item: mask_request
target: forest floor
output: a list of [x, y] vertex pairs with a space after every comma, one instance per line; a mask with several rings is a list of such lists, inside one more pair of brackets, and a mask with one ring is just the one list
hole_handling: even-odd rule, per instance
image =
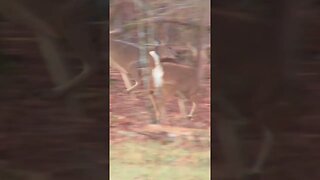
[[[162, 121], [158, 125], [150, 124], [151, 116], [146, 107], [146, 102], [150, 99], [139, 92], [134, 96], [125, 93], [125, 88], [120, 75], [117, 71], [110, 70], [110, 176], [112, 180], [137, 179], [150, 179], [159, 180], [172, 179], [205, 180], [210, 179], [210, 73], [209, 65], [205, 68], [206, 74], [202, 86], [199, 98], [199, 102], [194, 117], [190, 120], [184, 119], [179, 116], [179, 109], [176, 99], [167, 103], [167, 113], [168, 119]], [[191, 109], [191, 103], [188, 103], [187, 109]], [[143, 87], [136, 91], [141, 91]]]

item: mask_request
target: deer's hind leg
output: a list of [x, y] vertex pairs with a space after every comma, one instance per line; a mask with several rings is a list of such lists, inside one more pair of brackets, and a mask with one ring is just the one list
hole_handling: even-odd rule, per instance
[[140, 72], [139, 68], [137, 66], [138, 62], [133, 62], [135, 63], [130, 64], [129, 68], [129, 72], [131, 77], [135, 82], [135, 84], [129, 87], [127, 87], [127, 92], [129, 93], [133, 90], [137, 88], [139, 84], [141, 84], [142, 81], [141, 76], [139, 72]]
[[167, 94], [164, 88], [165, 87], [160, 87], [162, 88], [158, 88], [156, 94], [157, 98], [157, 102], [158, 108], [160, 115], [160, 119], [163, 120], [167, 120], [167, 115], [166, 104], [166, 100]]
[[193, 100], [192, 105], [190, 112], [187, 116], [190, 120], [192, 118], [197, 105]]
[[178, 102], [180, 110], [180, 112], [183, 117], [183, 118], [190, 119], [193, 117], [194, 112], [196, 108], [196, 104], [194, 99], [193, 101], [193, 98], [189, 99], [192, 101], [192, 106], [190, 111], [188, 115], [187, 115], [186, 111], [185, 102], [187, 101], [186, 96], [181, 93], [182, 92], [177, 92], [178, 96]]
[[[123, 80], [126, 90], [127, 93], [129, 93], [136, 88], [140, 83], [138, 81], [138, 73], [136, 71], [138, 70], [132, 69], [135, 67], [129, 67], [128, 70], [127, 70], [120, 65], [114, 61], [113, 62], [112, 57], [110, 57], [110, 64], [113, 68], [118, 70], [120, 72], [122, 80]], [[129, 76], [130, 73], [130, 76], [134, 77], [135, 81], [135, 83], [133, 86], [131, 82], [131, 78]]]
[[196, 92], [194, 93], [190, 96], [190, 101], [192, 102], [192, 106], [190, 111], [188, 115], [186, 116], [190, 119], [192, 118], [197, 107], [197, 105], [199, 101], [199, 99], [198, 92]]
[[178, 103], [180, 111], [182, 117], [185, 118], [187, 116], [186, 111], [185, 103], [185, 99], [179, 97], [178, 99]]
[[156, 118], [156, 122], [153, 123], [159, 123], [160, 121], [160, 112], [158, 104], [156, 101], [155, 94], [154, 96], [153, 92], [150, 92], [149, 94], [149, 98], [153, 106], [154, 111]]
[[133, 91], [131, 90], [137, 86], [137, 82], [135, 85], [132, 85], [129, 77], [127, 73], [123, 72], [120, 72], [122, 78], [124, 82], [126, 89], [127, 92]]

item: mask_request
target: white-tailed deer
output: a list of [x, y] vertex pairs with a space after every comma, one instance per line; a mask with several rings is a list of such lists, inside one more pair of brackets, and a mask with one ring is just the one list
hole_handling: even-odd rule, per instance
[[[152, 78], [150, 78], [150, 97], [156, 112], [156, 115], [158, 120], [166, 118], [166, 114], [165, 103], [169, 98], [176, 96], [178, 99], [178, 103], [180, 110], [182, 116], [186, 118], [191, 118], [193, 115], [196, 108], [197, 102], [197, 94], [200, 88], [201, 76], [198, 76], [200, 71], [202, 71], [202, 63], [204, 56], [204, 52], [205, 51], [201, 50], [201, 58], [196, 60], [195, 67], [185, 65], [169, 62], [164, 62], [166, 58], [160, 58], [156, 51], [150, 51], [149, 54], [153, 57], [154, 65], [152, 69]], [[187, 115], [186, 112], [185, 101], [190, 100], [192, 103], [192, 107], [189, 113]], [[156, 96], [155, 98], [154, 90], [160, 90], [162, 98], [161, 97], [158, 102]], [[192, 47], [193, 58], [196, 58], [198, 52]]]
[[[139, 68], [140, 48], [143, 48], [135, 44], [126, 42], [127, 41], [115, 40], [112, 35], [122, 31], [115, 30], [110, 32], [110, 38], [109, 42], [110, 52], [110, 66], [115, 69], [119, 71], [124, 82], [127, 92], [131, 92], [133, 90], [138, 87], [138, 85], [142, 82], [141, 79], [142, 79]], [[163, 58], [167, 58], [174, 61], [174, 52], [170, 48], [163, 44], [161, 44], [155, 48], [158, 54]], [[147, 60], [151, 63], [150, 66], [152, 66], [153, 61], [151, 56], [147, 53]], [[131, 80], [135, 81], [135, 85], [132, 85]]]

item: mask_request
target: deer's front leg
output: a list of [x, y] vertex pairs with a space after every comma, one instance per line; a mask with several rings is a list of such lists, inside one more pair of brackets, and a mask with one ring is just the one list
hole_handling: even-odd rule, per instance
[[155, 95], [152, 93], [154, 93], [153, 91], [149, 93], [149, 97], [152, 103], [153, 107], [156, 117], [156, 122], [154, 123], [159, 123], [160, 121], [160, 112], [158, 104], [156, 101]]
[[180, 111], [182, 118], [186, 118], [187, 117], [185, 104], [185, 100], [181, 98], [178, 98], [178, 103]]
[[190, 119], [193, 117], [194, 112], [196, 108], [196, 103], [194, 102], [192, 102], [192, 107], [190, 111], [190, 112], [187, 117]]
[[167, 113], [165, 103], [165, 99], [162, 97], [160, 97], [160, 104], [159, 102], [160, 108], [159, 107], [160, 111], [160, 115], [161, 119], [160, 117], [161, 120], [166, 120], [167, 118]]

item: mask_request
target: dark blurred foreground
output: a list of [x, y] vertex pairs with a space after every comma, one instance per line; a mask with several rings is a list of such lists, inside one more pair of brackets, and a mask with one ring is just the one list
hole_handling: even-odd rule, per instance
[[[320, 179], [318, 168], [320, 163], [319, 150], [319, 131], [320, 127], [319, 102], [319, 62], [320, 41], [316, 39], [319, 35], [319, 3], [307, 1], [254, 1], [246, 0], [244, 1], [214, 1], [212, 10], [213, 38], [213, 97], [223, 94], [232, 104], [244, 120], [237, 125], [239, 117], [223, 109], [224, 107], [214, 105], [213, 130], [213, 158], [212, 175], [213, 179], [240, 179], [235, 177], [243, 169], [252, 165], [261, 141], [261, 127], [267, 127], [274, 133], [274, 143], [261, 174], [249, 177], [256, 179]], [[76, 99], [73, 105], [68, 109], [64, 98], [52, 99], [42, 99], [30, 93], [39, 88], [48, 89], [53, 86], [31, 31], [23, 26], [2, 21], [0, 25], [0, 45], [1, 49], [0, 64], [0, 141], [0, 179], [103, 179], [107, 179], [107, 147], [107, 107], [106, 72], [100, 71], [90, 78], [86, 85], [69, 95]], [[106, 48], [104, 32], [107, 28], [105, 24], [93, 23], [90, 27], [90, 34], [96, 49], [102, 53]], [[71, 70], [70, 74], [76, 74], [82, 66], [76, 58], [66, 56], [68, 60], [67, 65]], [[105, 22], [103, 16], [105, 10], [96, 10], [91, 19]]]
[[[319, 30], [320, 8], [318, 1], [281, 0], [277, 1], [252, 1], [248, 0], [242, 1], [216, 1], [212, 2], [213, 7], [212, 12], [213, 62], [213, 123], [213, 144], [212, 175], [213, 179], [291, 179], [320, 179], [320, 174], [319, 170], [320, 160], [319, 152], [320, 148], [320, 108], [319, 104], [320, 66], [319, 58], [320, 50]], [[262, 141], [265, 128], [273, 134], [273, 142], [269, 154], [260, 173], [251, 173], [247, 170], [254, 164]]]
[[[46, 90], [54, 86], [38, 48], [34, 32], [23, 25], [9, 21], [1, 16], [0, 29], [0, 142], [0, 180], [41, 180], [48, 179], [71, 180], [107, 179], [107, 143], [108, 139], [107, 108], [108, 101], [106, 61], [104, 61], [106, 67], [94, 74], [85, 85], [68, 94], [64, 97], [48, 99], [39, 97], [34, 92]], [[89, 29], [88, 33], [99, 55], [106, 54], [106, 45], [107, 39], [106, 32], [108, 28], [106, 24], [107, 6], [107, 1], [96, 1], [88, 6]], [[63, 39], [59, 39], [62, 43], [59, 47], [65, 53], [66, 65], [72, 75], [78, 74], [83, 66], [77, 58], [77, 51], [72, 55], [67, 55], [73, 51], [64, 46]], [[45, 11], [47, 6], [41, 6], [47, 1], [41, 1], [36, 8], [41, 12]], [[54, 10], [46, 11], [54, 14]]]

